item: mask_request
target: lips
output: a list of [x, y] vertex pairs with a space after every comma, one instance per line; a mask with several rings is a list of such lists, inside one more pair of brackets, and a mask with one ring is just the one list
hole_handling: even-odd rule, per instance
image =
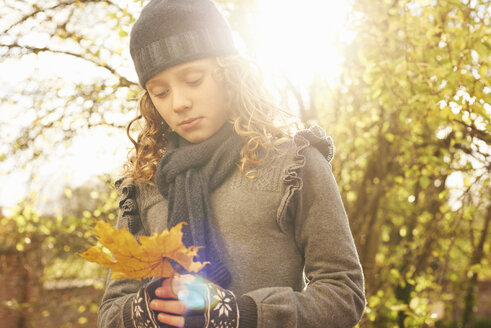
[[198, 127], [202, 119], [202, 117], [194, 117], [196, 118], [192, 118], [185, 120], [184, 120], [179, 123], [179, 127], [183, 130], [190, 130]]
[[194, 117], [196, 118], [191, 118], [180, 122], [179, 124], [180, 126], [183, 125], [190, 124], [195, 121], [201, 118], [199, 117]]

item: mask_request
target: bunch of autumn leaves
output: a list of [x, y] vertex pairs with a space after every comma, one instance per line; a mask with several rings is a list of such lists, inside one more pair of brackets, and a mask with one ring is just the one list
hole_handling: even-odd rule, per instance
[[[112, 274], [111, 279], [121, 279], [125, 278], [136, 279], [140, 279], [154, 277], [161, 277], [165, 278], [174, 276], [175, 271], [169, 260], [170, 259], [178, 263], [189, 272], [198, 272], [209, 262], [195, 262], [193, 259], [197, 254], [199, 247], [192, 246], [187, 248], [182, 242], [182, 227], [185, 223], [180, 223], [169, 230], [167, 229], [160, 234], [155, 234], [152, 236], [140, 236], [137, 241], [134, 236], [125, 229], [118, 230], [113, 228], [111, 224], [101, 221], [97, 221], [94, 229], [102, 246], [93, 246], [80, 255], [87, 260], [93, 262], [106, 266], [112, 270]], [[105, 249], [109, 251], [110, 255]]]

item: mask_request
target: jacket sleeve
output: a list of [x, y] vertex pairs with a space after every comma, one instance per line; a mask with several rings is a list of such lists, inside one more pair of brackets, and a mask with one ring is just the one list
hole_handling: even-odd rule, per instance
[[275, 287], [258, 289], [245, 294], [253, 299], [257, 307], [257, 327], [281, 328], [352, 327], [359, 322], [365, 307], [364, 284], [363, 274], [340, 195], [328, 161], [316, 147], [308, 146], [301, 150], [304, 161], [299, 175], [300, 183], [289, 203], [289, 215], [293, 216], [296, 243], [303, 255], [305, 263], [304, 272], [307, 282], [306, 288], [300, 292], [293, 290], [289, 287]]
[[140, 281], [129, 279], [124, 279], [112, 280], [108, 279], [105, 292], [98, 313], [98, 328], [134, 328], [131, 321], [131, 303], [142, 286]]
[[[134, 328], [131, 319], [131, 304], [137, 293], [143, 286], [143, 282], [132, 279], [123, 279], [111, 280], [110, 277], [113, 272], [109, 272], [106, 287], [98, 313], [98, 328]], [[119, 230], [124, 227], [136, 236], [144, 233], [140, 222], [136, 200], [136, 185], [131, 182], [123, 185], [123, 178], [115, 182], [116, 189], [120, 195], [118, 221], [116, 226]]]

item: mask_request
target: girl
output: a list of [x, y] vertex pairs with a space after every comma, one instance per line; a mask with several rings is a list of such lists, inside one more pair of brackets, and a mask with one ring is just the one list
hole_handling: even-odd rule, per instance
[[186, 246], [203, 246], [195, 260], [210, 262], [196, 275], [183, 275], [170, 279], [155, 278], [142, 282], [130, 279], [109, 281], [99, 310], [99, 327], [342, 327], [352, 327], [359, 321], [365, 305], [363, 275], [340, 196], [329, 163], [333, 155], [332, 140], [318, 127], [300, 131], [291, 138], [287, 125], [279, 125], [280, 111], [269, 102], [256, 71], [248, 61], [237, 55], [229, 26], [211, 0], [152, 0], [144, 9], [131, 30], [130, 49], [141, 86], [146, 90], [140, 101], [141, 115], [130, 123], [143, 117], [144, 125], [136, 141], [130, 138], [136, 149], [126, 167], [126, 176], [115, 183], [121, 196], [118, 228], [125, 227], [136, 236], [158, 233], [182, 221], [186, 222], [183, 240]]

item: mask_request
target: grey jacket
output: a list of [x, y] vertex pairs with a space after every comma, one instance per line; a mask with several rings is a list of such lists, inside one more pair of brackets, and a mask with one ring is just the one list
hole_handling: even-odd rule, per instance
[[[215, 218], [214, 224], [223, 237], [227, 265], [232, 275], [232, 285], [228, 288], [238, 295], [247, 295], [253, 299], [257, 307], [257, 327], [264, 328], [352, 327], [361, 319], [365, 304], [363, 275], [345, 212], [329, 162], [333, 154], [333, 143], [320, 128], [314, 128], [296, 135], [281, 153], [259, 167], [256, 179], [248, 179], [237, 169], [210, 195]], [[121, 195], [118, 227], [126, 227], [136, 235], [148, 235], [166, 229], [167, 211], [167, 202], [153, 186], [134, 183], [124, 186], [116, 186]], [[139, 280], [109, 280], [99, 311], [98, 327], [130, 328], [124, 319], [128, 314], [130, 302], [142, 285]]]

